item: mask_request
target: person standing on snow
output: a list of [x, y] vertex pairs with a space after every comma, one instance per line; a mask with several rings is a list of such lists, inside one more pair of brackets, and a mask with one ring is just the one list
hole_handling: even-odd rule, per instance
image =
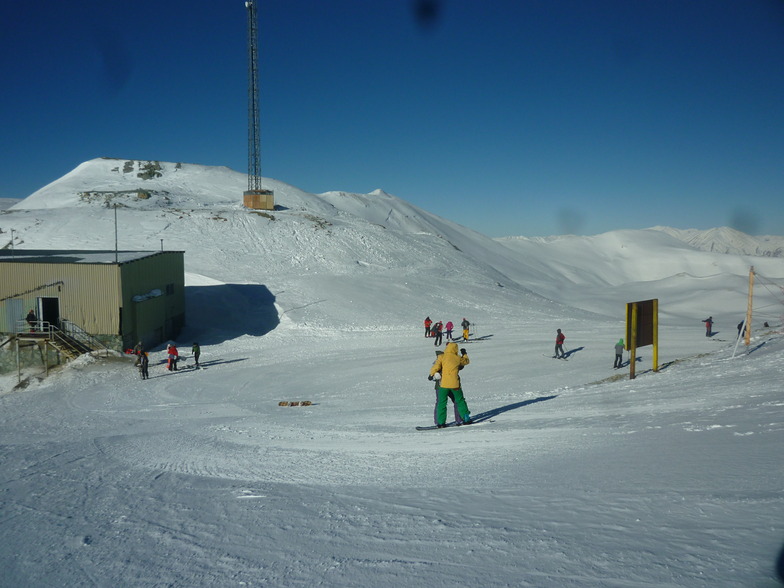
[[[433, 375], [434, 386], [436, 397], [434, 409], [434, 424], [438, 425], [438, 394], [440, 386], [441, 374], [440, 370]], [[458, 407], [455, 401], [454, 393], [450, 391], [448, 394], [448, 398], [452, 400], [453, 405], [455, 422], [459, 425], [463, 425], [463, 420], [458, 409]], [[436, 352], [436, 360], [433, 364], [434, 366], [439, 357], [443, 355], [443, 351], [438, 350]]]
[[198, 343], [199, 342], [194, 342], [192, 348], [192, 352], [194, 359], [196, 368], [200, 367], [199, 363], [200, 351], [200, 347]]
[[463, 341], [468, 341], [469, 337], [469, 332], [470, 322], [465, 318], [464, 317], [461, 323], [461, 326], [463, 330]]
[[138, 366], [140, 373], [142, 379], [145, 380], [149, 378], [148, 368], [149, 364], [149, 358], [147, 352], [143, 351], [142, 350], [138, 358]]
[[565, 340], [565, 336], [562, 332], [560, 328], [557, 330], [557, 334], [555, 342], [555, 358], [565, 358], [565, 356], [563, 348], [563, 344]]
[[441, 321], [437, 321], [434, 326], [432, 330], [434, 334], [435, 340], [434, 345], [439, 347], [442, 342], [443, 329], [443, 325]]
[[446, 427], [446, 406], [449, 393], [452, 392], [455, 404], [464, 424], [471, 424], [470, 413], [461, 387], [461, 383], [458, 373], [460, 369], [471, 363], [465, 349], [460, 349], [460, 355], [458, 355], [457, 343], [451, 342], [447, 344], [443, 355], [438, 356], [429, 373], [428, 380], [432, 381], [436, 373], [441, 372], [441, 378], [438, 390], [436, 412], [436, 425], [440, 428]]
[[615, 346], [615, 355], [614, 368], [616, 369], [622, 367], [622, 361], [624, 348], [625, 348], [623, 339], [620, 339]]
[[143, 345], [141, 341], [140, 341], [134, 346], [133, 350], [134, 356], [135, 354], [137, 358], [135, 364], [137, 366], [139, 366], [141, 361], [140, 357], [144, 350]]
[[451, 320], [447, 322], [445, 326], [447, 341], [452, 341], [452, 333], [454, 326]]
[[174, 344], [168, 344], [167, 347], [167, 351], [168, 361], [167, 368], [171, 371], [177, 371], [177, 361], [179, 357], [178, 350]]
[[431, 336], [430, 329], [431, 329], [432, 321], [428, 315], [424, 321], [425, 332], [425, 336], [426, 338]]
[[712, 329], [713, 321], [712, 316], [707, 317], [709, 318], [703, 320], [702, 322], [704, 322], [706, 326], [706, 337], [711, 337], [712, 333]]

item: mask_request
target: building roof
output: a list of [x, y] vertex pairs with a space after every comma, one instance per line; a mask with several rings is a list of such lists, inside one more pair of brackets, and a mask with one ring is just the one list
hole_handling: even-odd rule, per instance
[[3, 249], [0, 253], [0, 262], [63, 264], [123, 264], [166, 253], [184, 253], [180, 251], [125, 251], [103, 250], [67, 250]]

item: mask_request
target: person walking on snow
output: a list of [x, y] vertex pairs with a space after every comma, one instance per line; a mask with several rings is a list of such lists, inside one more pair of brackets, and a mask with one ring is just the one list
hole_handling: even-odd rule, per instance
[[463, 330], [463, 341], [468, 341], [469, 337], [469, 332], [470, 322], [465, 318], [464, 317], [461, 323], [461, 326]]
[[426, 338], [431, 336], [430, 331], [432, 323], [432, 321], [428, 315], [424, 321], [425, 332], [425, 336]]
[[[441, 374], [440, 370], [433, 375], [434, 386], [436, 397], [434, 408], [434, 424], [438, 425], [438, 393], [440, 386]], [[454, 393], [450, 391], [448, 394], [448, 398], [452, 400], [454, 411], [455, 422], [459, 425], [463, 425], [463, 420], [461, 416], [457, 405], [455, 402]], [[438, 350], [436, 352], [436, 362], [439, 357], [443, 355], [443, 351]], [[433, 365], [435, 365], [435, 360]]]
[[461, 368], [471, 363], [465, 349], [460, 349], [460, 355], [458, 355], [457, 343], [451, 342], [447, 344], [443, 355], [438, 356], [429, 373], [428, 380], [432, 381], [436, 373], [441, 372], [440, 385], [438, 391], [436, 413], [436, 425], [440, 428], [446, 427], [446, 406], [450, 391], [454, 397], [454, 401], [460, 414], [464, 424], [471, 424], [470, 412], [464, 397], [458, 372]]
[[555, 342], [555, 358], [565, 358], [565, 356], [563, 348], [563, 344], [565, 340], [565, 336], [562, 332], [561, 329], [557, 329], [557, 334]]
[[452, 333], [454, 326], [451, 320], [447, 322], [445, 326], [446, 334], [447, 341], [452, 341]]
[[712, 333], [712, 329], [713, 321], [712, 316], [707, 317], [709, 318], [703, 320], [702, 322], [704, 322], [706, 326], [706, 337], [711, 337]]
[[437, 321], [433, 327], [433, 331], [435, 339], [434, 345], [439, 347], [442, 342], [443, 329], [443, 325], [441, 321]]
[[625, 348], [623, 339], [620, 339], [615, 346], [615, 353], [614, 368], [616, 369], [622, 367], [622, 361], [624, 348]]

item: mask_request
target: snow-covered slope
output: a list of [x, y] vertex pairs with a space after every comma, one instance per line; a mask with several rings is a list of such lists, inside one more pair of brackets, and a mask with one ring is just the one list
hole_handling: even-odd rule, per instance
[[[784, 274], [780, 261], [769, 258], [730, 256], [696, 250], [661, 230], [617, 231], [592, 237], [513, 238], [492, 239], [432, 214], [380, 190], [367, 194], [332, 192], [314, 196], [277, 180], [265, 179], [264, 186], [275, 191], [276, 212], [249, 211], [240, 204], [246, 176], [228, 169], [177, 163], [96, 159], [86, 163], [12, 207], [2, 221], [15, 228], [19, 247], [71, 247], [76, 240], [80, 247], [111, 249], [114, 245], [113, 204], [118, 204], [120, 248], [185, 250], [188, 273], [226, 282], [268, 284], [287, 319], [313, 327], [351, 326], [362, 330], [413, 322], [434, 305], [446, 306], [451, 314], [472, 314], [479, 323], [523, 311], [533, 321], [560, 308], [556, 303], [619, 318], [627, 301], [659, 297], [664, 320], [694, 320], [705, 312], [732, 323], [745, 309], [746, 279], [750, 265], [774, 280]], [[350, 321], [339, 298], [350, 283], [353, 296]], [[717, 288], [721, 291], [721, 306], [706, 305], [706, 297]], [[238, 276], [233, 261], [239, 253], [246, 262]], [[413, 299], [426, 301], [424, 308], [411, 307]]]
[[[245, 177], [227, 169], [161, 163], [158, 176], [143, 162], [93, 161], [0, 214], [0, 238], [21, 248], [114, 248], [114, 202], [121, 249], [184, 249], [188, 324], [179, 338], [184, 370], [165, 371], [163, 347], [151, 350], [150, 379], [141, 382], [131, 360], [83, 358], [44, 377], [43, 368], [22, 373], [26, 386], [16, 388], [16, 373], [0, 377], [0, 564], [3, 586], [288, 586], [445, 588], [467, 586], [551, 588], [773, 586], [784, 543], [782, 352], [781, 291], [762, 288], [759, 310], [777, 318], [768, 329], [754, 323], [751, 347], [734, 347], [736, 316], [745, 312], [748, 264], [784, 285], [781, 260], [697, 251], [661, 231], [619, 231], [591, 237], [492, 240], [382, 192], [310, 194], [269, 179], [279, 208], [270, 214], [240, 206]], [[422, 332], [423, 316], [459, 323], [464, 315], [474, 323], [466, 348], [471, 360], [460, 375], [476, 425], [421, 433], [413, 427], [433, 421], [433, 384], [426, 379], [437, 348]], [[665, 319], [660, 327], [660, 370], [653, 374], [650, 347], [640, 349], [636, 380], [612, 368], [614, 343], [624, 334], [623, 303], [658, 296]], [[551, 359], [556, 327], [566, 332], [567, 361]], [[715, 337], [705, 337], [701, 317], [716, 317]], [[189, 347], [200, 341], [202, 369], [194, 369]], [[311, 400], [310, 407], [280, 407], [281, 400]]]
[[784, 256], [784, 237], [778, 236], [751, 236], [728, 227], [723, 227], [704, 230], [691, 229], [683, 230], [666, 227], [653, 227], [653, 229], [667, 233], [699, 250], [740, 255], [779, 257]]

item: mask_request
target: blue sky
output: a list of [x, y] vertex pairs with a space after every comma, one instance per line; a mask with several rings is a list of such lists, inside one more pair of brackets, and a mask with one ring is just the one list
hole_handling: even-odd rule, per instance
[[[262, 174], [316, 193], [332, 190], [367, 193], [379, 187], [436, 214], [490, 235], [597, 234], [608, 230], [666, 225], [681, 228], [731, 226], [752, 234], [784, 234], [784, 0], [536, 0], [260, 0]], [[246, 11], [243, 0], [38, 1], [4, 3], [0, 10], [1, 123], [0, 198], [22, 198], [73, 169], [82, 162], [100, 156], [187, 162], [247, 170], [247, 100]]]

